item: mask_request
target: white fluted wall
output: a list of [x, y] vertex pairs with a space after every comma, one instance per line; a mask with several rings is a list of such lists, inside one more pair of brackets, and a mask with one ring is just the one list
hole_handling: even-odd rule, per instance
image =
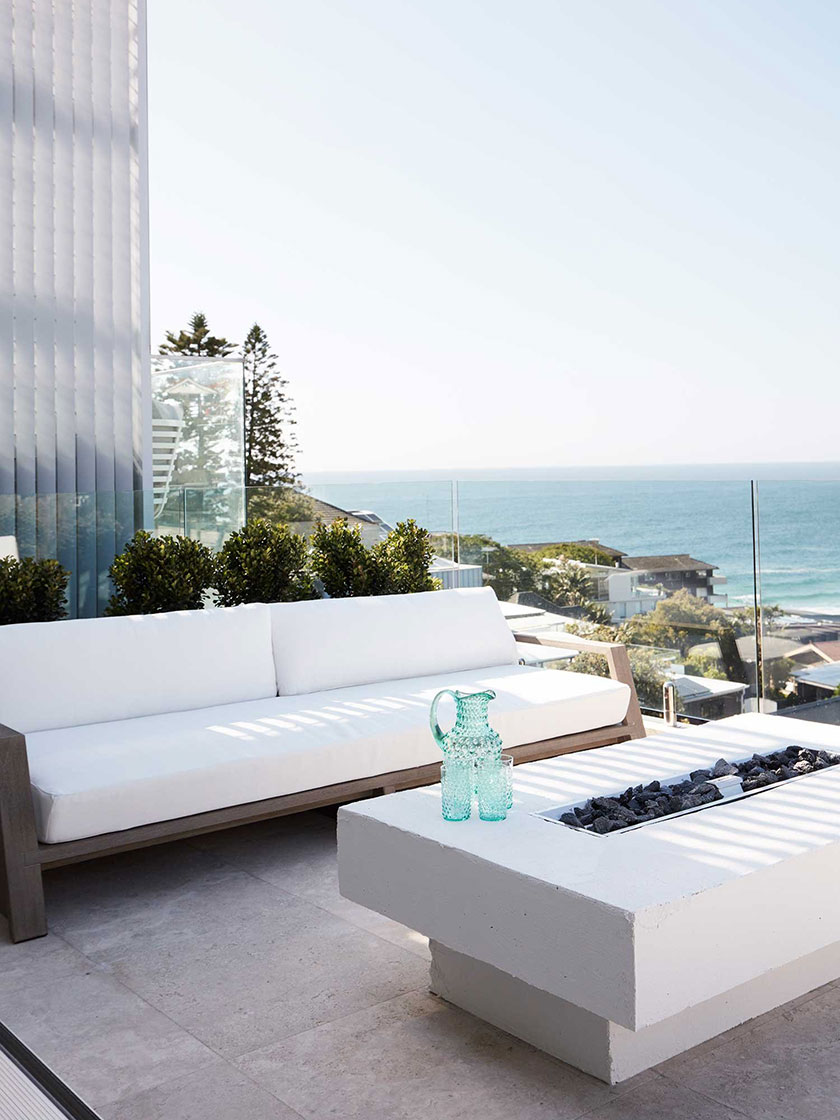
[[[74, 571], [74, 610], [91, 615], [105, 592], [103, 570], [142, 514], [128, 494], [151, 487], [151, 418], [149, 357], [148, 240], [145, 0], [1, 0], [0, 5], [0, 182], [0, 523], [0, 533], [15, 533], [22, 555], [56, 556]], [[78, 502], [55, 497], [75, 493], [96, 495]]]

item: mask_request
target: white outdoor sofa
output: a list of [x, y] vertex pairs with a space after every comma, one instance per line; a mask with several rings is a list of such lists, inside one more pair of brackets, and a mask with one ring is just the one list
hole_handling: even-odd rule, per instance
[[256, 820], [436, 781], [441, 756], [428, 727], [429, 704], [440, 688], [496, 690], [491, 721], [519, 762], [643, 736], [644, 732], [624, 647], [569, 638], [572, 647], [604, 651], [610, 664], [611, 679], [519, 665], [514, 637], [490, 589], [465, 589], [410, 595], [265, 605], [0, 627], [0, 907], [8, 915], [12, 940], [23, 940], [46, 933], [41, 869]]

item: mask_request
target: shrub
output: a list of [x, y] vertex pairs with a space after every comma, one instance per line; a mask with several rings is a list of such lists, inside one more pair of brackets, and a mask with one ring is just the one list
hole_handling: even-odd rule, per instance
[[242, 530], [232, 533], [226, 540], [215, 561], [215, 585], [220, 605], [227, 606], [252, 602], [286, 602], [318, 597], [308, 565], [308, 545], [305, 538], [282, 525], [273, 525], [266, 520], [258, 518], [248, 522]]
[[214, 559], [209, 549], [199, 542], [182, 536], [153, 537], [147, 531], [139, 530], [111, 566], [109, 573], [116, 589], [106, 610], [106, 615], [150, 614], [168, 611], [204, 608], [203, 593], [213, 585]]
[[321, 523], [316, 526], [311, 538], [312, 551], [311, 564], [313, 572], [320, 580], [327, 595], [333, 598], [368, 595], [374, 593], [371, 589], [371, 572], [368, 552], [362, 540], [359, 526], [351, 528], [345, 519], [337, 519], [328, 526]]
[[428, 573], [433, 557], [433, 551], [428, 531], [418, 526], [413, 519], [399, 523], [388, 535], [385, 540], [374, 545], [370, 552], [374, 574], [372, 582], [375, 588], [372, 594], [393, 594], [431, 591], [437, 589], [441, 584]]
[[329, 527], [319, 523], [312, 536], [312, 567], [328, 595], [334, 598], [367, 595], [381, 595], [435, 590], [440, 584], [428, 574], [433, 552], [428, 532], [411, 520], [399, 524], [386, 538], [367, 549], [363, 543], [359, 526], [350, 527], [345, 520], [336, 520]]
[[0, 625], [18, 623], [51, 621], [63, 618], [66, 613], [66, 590], [70, 573], [54, 559], [37, 560], [29, 558], [21, 560], [7, 557], [0, 559]]

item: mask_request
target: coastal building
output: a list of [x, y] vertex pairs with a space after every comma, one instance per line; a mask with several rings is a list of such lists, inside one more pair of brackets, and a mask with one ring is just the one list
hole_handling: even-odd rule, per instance
[[590, 538], [564, 542], [550, 542], [519, 544], [509, 546], [520, 551], [528, 553], [534, 553], [550, 548], [556, 548], [559, 543], [587, 547], [612, 559], [617, 566], [619, 560], [627, 554], [622, 551], [606, 545], [596, 538]]
[[670, 675], [679, 695], [679, 711], [684, 714], [710, 720], [715, 720], [742, 713], [745, 708], [745, 697], [748, 687], [746, 683], [675, 673]]
[[803, 703], [825, 700], [833, 696], [840, 686], [840, 661], [835, 663], [810, 666], [794, 671], [793, 677], [797, 699]]
[[[774, 635], [764, 635], [761, 645], [762, 660], [767, 664], [784, 660], [792, 662], [794, 666], [802, 667], [822, 661], [812, 647]], [[737, 654], [743, 664], [750, 666], [755, 664], [757, 656], [755, 635], [744, 635], [736, 639]], [[718, 641], [706, 641], [692, 646], [690, 651], [692, 658], [703, 659], [720, 659], [720, 645]]]
[[440, 582], [442, 589], [450, 589], [470, 587], [481, 587], [483, 583], [483, 570], [480, 565], [472, 564], [462, 564], [447, 558], [435, 555], [429, 569], [431, 575]]
[[108, 597], [106, 570], [117, 549], [152, 514], [134, 492], [151, 490], [145, 0], [99, 0], [77, 5], [40, 0], [9, 0], [0, 6], [0, 49], [6, 92], [0, 140], [7, 189], [0, 219], [5, 249], [0, 264], [3, 321], [0, 340], [0, 535], [14, 536], [21, 556], [57, 557], [73, 574], [69, 592], [71, 614], [95, 615]]
[[641, 583], [650, 586], [660, 585], [668, 595], [684, 589], [696, 597], [720, 606], [727, 606], [727, 596], [716, 591], [717, 587], [726, 582], [726, 577], [715, 575], [717, 566], [696, 559], [687, 554], [665, 554], [642, 556], [621, 556], [618, 562], [621, 568], [637, 572]]
[[594, 589], [593, 600], [608, 608], [613, 622], [617, 624], [637, 615], [647, 613], [653, 610], [663, 594], [659, 589], [645, 585], [640, 573], [633, 572], [607, 567], [603, 565], [585, 564], [583, 566], [589, 575]]

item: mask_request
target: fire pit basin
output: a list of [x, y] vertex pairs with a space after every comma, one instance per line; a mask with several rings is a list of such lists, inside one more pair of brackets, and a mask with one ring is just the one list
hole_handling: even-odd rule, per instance
[[782, 783], [802, 778], [840, 764], [840, 755], [828, 751], [793, 745], [764, 755], [758, 753], [732, 762], [720, 757], [712, 767], [696, 769], [686, 773], [629, 787], [622, 791], [551, 808], [536, 814], [548, 820], [595, 836], [607, 836], [702, 810], [722, 801], [730, 802], [764, 791]]

